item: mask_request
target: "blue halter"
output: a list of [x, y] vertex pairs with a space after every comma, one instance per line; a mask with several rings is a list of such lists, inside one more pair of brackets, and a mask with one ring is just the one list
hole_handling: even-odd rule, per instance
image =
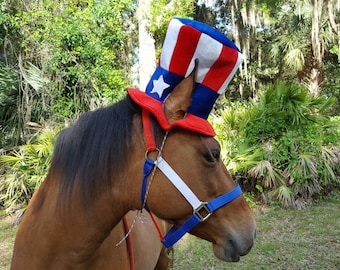
[[[242, 191], [238, 184], [234, 189], [227, 193], [216, 198], [209, 202], [201, 202], [193, 211], [193, 215], [183, 224], [178, 228], [174, 226], [169, 231], [164, 237], [161, 241], [165, 247], [170, 248], [184, 236], [188, 232], [199, 223], [205, 221], [210, 217], [212, 213], [221, 207], [232, 201], [241, 195]], [[144, 165], [141, 198], [144, 208], [148, 211], [150, 211], [146, 204], [145, 200], [147, 185], [148, 177], [151, 172], [156, 165], [163, 173], [167, 174], [164, 169], [160, 168], [158, 163], [159, 159], [155, 161], [148, 158], [146, 158]], [[178, 189], [182, 194], [185, 197], [182, 190]], [[165, 162], [163, 158], [161, 162]], [[171, 179], [169, 179], [172, 183]]]

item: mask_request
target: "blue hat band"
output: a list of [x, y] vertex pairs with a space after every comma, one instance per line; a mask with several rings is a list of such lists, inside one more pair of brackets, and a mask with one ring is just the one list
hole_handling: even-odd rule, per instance
[[193, 93], [192, 98], [191, 105], [188, 110], [188, 113], [190, 113], [204, 119], [207, 119], [219, 95], [218, 93], [203, 85], [199, 83], [196, 83], [195, 87], [195, 91]]
[[184, 78], [183, 76], [180, 76], [170, 72], [162, 67], [158, 66], [152, 76], [146, 88], [146, 92], [147, 94], [155, 99], [163, 102], [166, 98], [172, 91]]

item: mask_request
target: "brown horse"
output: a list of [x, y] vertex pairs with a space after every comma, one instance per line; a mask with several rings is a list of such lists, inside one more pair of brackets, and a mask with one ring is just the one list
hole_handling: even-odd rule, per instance
[[[146, 178], [147, 186], [144, 198], [148, 207], [155, 215], [173, 225], [169, 237], [165, 236], [164, 245], [169, 247], [188, 231], [192, 234], [212, 242], [215, 255], [220, 259], [227, 261], [237, 261], [251, 250], [255, 236], [255, 223], [251, 210], [219, 157], [220, 146], [214, 138], [178, 127], [173, 127], [169, 132], [165, 132], [151, 115], [152, 133], [159, 150], [146, 153], [146, 142], [144, 134], [141, 108], [129, 96], [115, 105], [83, 115], [73, 127], [63, 130], [59, 135], [48, 175], [31, 200], [17, 233], [11, 268], [12, 270], [27, 269], [37, 270], [42, 269], [115, 269], [115, 264], [118, 259], [113, 247], [116, 243], [107, 240], [112, 230], [129, 210], [140, 209], [146, 204], [141, 199], [142, 172], [145, 168], [145, 158], [155, 160], [153, 172]], [[177, 86], [164, 103], [165, 116], [170, 124], [185, 117], [185, 113], [191, 101], [191, 95], [194, 88], [194, 81], [191, 75]], [[197, 201], [202, 203], [196, 207]]]

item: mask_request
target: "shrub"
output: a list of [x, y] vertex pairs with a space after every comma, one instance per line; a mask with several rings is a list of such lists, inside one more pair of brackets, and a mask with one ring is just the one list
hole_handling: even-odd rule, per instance
[[279, 201], [285, 206], [292, 206], [303, 207], [312, 201], [314, 197], [326, 192], [332, 188], [339, 186], [339, 153], [340, 149], [339, 140], [339, 119], [335, 117], [327, 117], [328, 110], [332, 108], [333, 100], [322, 97], [313, 97], [309, 95], [307, 89], [297, 85], [290, 85], [280, 82], [267, 88], [257, 102], [241, 103], [235, 103], [230, 107], [218, 112], [214, 122], [220, 141], [222, 141], [223, 157], [235, 178], [240, 179], [246, 188], [256, 192], [262, 191], [262, 195], [266, 202]]
[[[25, 210], [26, 207], [34, 192], [42, 182], [46, 176], [50, 164], [55, 141], [58, 129], [48, 130], [50, 129], [46, 129], [41, 132], [28, 144], [17, 147], [15, 147], [7, 153], [0, 156], [0, 163], [3, 170], [2, 172], [0, 184], [0, 202], [4, 205], [8, 212], [13, 212], [16, 210]], [[20, 214], [23, 211], [19, 211]]]

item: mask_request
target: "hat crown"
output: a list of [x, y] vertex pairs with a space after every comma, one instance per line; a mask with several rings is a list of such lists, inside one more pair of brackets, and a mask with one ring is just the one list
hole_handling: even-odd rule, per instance
[[242, 55], [234, 43], [230, 41], [227, 37], [217, 30], [205, 24], [188, 19], [175, 18], [170, 21], [164, 43], [158, 66], [146, 88], [146, 93], [157, 100], [164, 101], [178, 83], [188, 76], [192, 72], [195, 67], [195, 61], [198, 60], [198, 66], [196, 72], [196, 85], [191, 106], [188, 111], [206, 120], [218, 96], [223, 93], [234, 75], [243, 59]]
[[[203, 23], [188, 19], [178, 18], [173, 18], [169, 23], [161, 54], [155, 71], [146, 87], [145, 94], [137, 93], [133, 90], [129, 90], [130, 96], [139, 104], [144, 108], [150, 111], [155, 115], [162, 127], [166, 129], [172, 126], [176, 125], [211, 136], [216, 134], [207, 119], [218, 97], [225, 91], [227, 86], [233, 77], [243, 59], [242, 55], [234, 43], [219, 31]], [[185, 118], [175, 123], [170, 124], [165, 122], [166, 117], [162, 108], [162, 105], [175, 88], [181, 82], [190, 75], [195, 68], [195, 79], [194, 88], [192, 92], [190, 105], [187, 110]]]

